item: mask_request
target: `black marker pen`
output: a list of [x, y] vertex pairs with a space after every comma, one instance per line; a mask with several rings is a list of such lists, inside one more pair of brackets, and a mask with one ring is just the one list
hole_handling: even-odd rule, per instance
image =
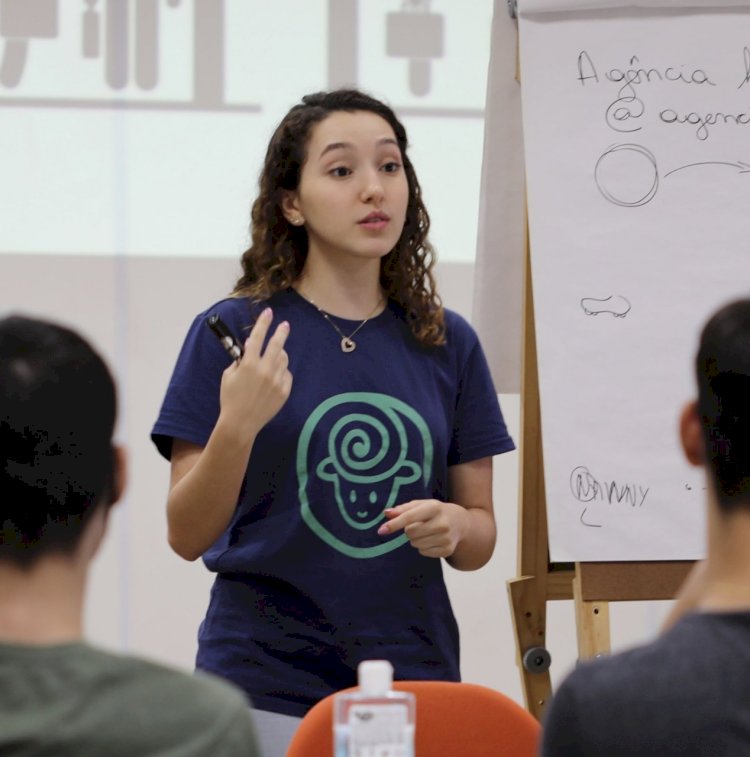
[[210, 316], [206, 320], [207, 324], [233, 359], [239, 362], [243, 354], [243, 349], [241, 344], [235, 337], [220, 317], [219, 315], [215, 314]]

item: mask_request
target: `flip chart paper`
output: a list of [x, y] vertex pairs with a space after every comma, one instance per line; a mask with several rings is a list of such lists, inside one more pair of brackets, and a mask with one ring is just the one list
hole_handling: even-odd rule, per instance
[[700, 329], [709, 315], [725, 301], [750, 294], [750, 213], [750, 15], [740, 11], [719, 14], [672, 11], [657, 15], [604, 13], [520, 18], [521, 71], [531, 250], [540, 379], [544, 463], [552, 558], [557, 561], [691, 559], [703, 556], [705, 483], [700, 472], [685, 463], [677, 437], [680, 406], [694, 395], [693, 361]]

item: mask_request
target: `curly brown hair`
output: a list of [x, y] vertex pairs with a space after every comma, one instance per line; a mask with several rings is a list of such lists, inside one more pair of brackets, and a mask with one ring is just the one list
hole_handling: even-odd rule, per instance
[[409, 196], [404, 226], [396, 246], [381, 260], [380, 283], [387, 296], [402, 307], [412, 333], [422, 344], [436, 346], [445, 343], [444, 313], [432, 272], [435, 262], [434, 250], [427, 239], [430, 223], [414, 168], [406, 152], [408, 143], [405, 129], [390, 108], [378, 100], [355, 89], [340, 89], [328, 92], [320, 92], [303, 97], [301, 103], [293, 106], [277, 127], [269, 143], [259, 182], [259, 193], [251, 212], [251, 246], [241, 255], [242, 273], [235, 286], [231, 296], [246, 296], [262, 301], [269, 299], [274, 293], [290, 288], [301, 274], [307, 255], [308, 244], [306, 230], [289, 224], [281, 210], [284, 192], [297, 190], [312, 128], [335, 111], [370, 111], [380, 116], [392, 127], [400, 149], [409, 189]]

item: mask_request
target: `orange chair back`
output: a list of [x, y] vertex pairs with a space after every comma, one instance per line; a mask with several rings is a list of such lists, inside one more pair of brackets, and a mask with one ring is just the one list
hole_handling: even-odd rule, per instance
[[[524, 708], [500, 692], [477, 684], [439, 681], [396, 681], [393, 689], [413, 692], [416, 697], [415, 757], [536, 757], [539, 747], [540, 725]], [[333, 700], [336, 695], [330, 695], [315, 705], [303, 719], [287, 751], [287, 757], [333, 757]]]

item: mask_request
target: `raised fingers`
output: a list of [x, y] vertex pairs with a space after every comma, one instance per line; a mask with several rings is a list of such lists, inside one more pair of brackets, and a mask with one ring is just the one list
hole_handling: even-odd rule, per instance
[[256, 322], [253, 326], [245, 343], [245, 352], [255, 357], [259, 357], [270, 325], [272, 320], [272, 311], [270, 307], [266, 307], [261, 313]]
[[290, 332], [289, 322], [283, 320], [276, 328], [267, 345], [263, 354], [263, 358], [275, 365], [279, 356], [283, 351], [284, 346]]

